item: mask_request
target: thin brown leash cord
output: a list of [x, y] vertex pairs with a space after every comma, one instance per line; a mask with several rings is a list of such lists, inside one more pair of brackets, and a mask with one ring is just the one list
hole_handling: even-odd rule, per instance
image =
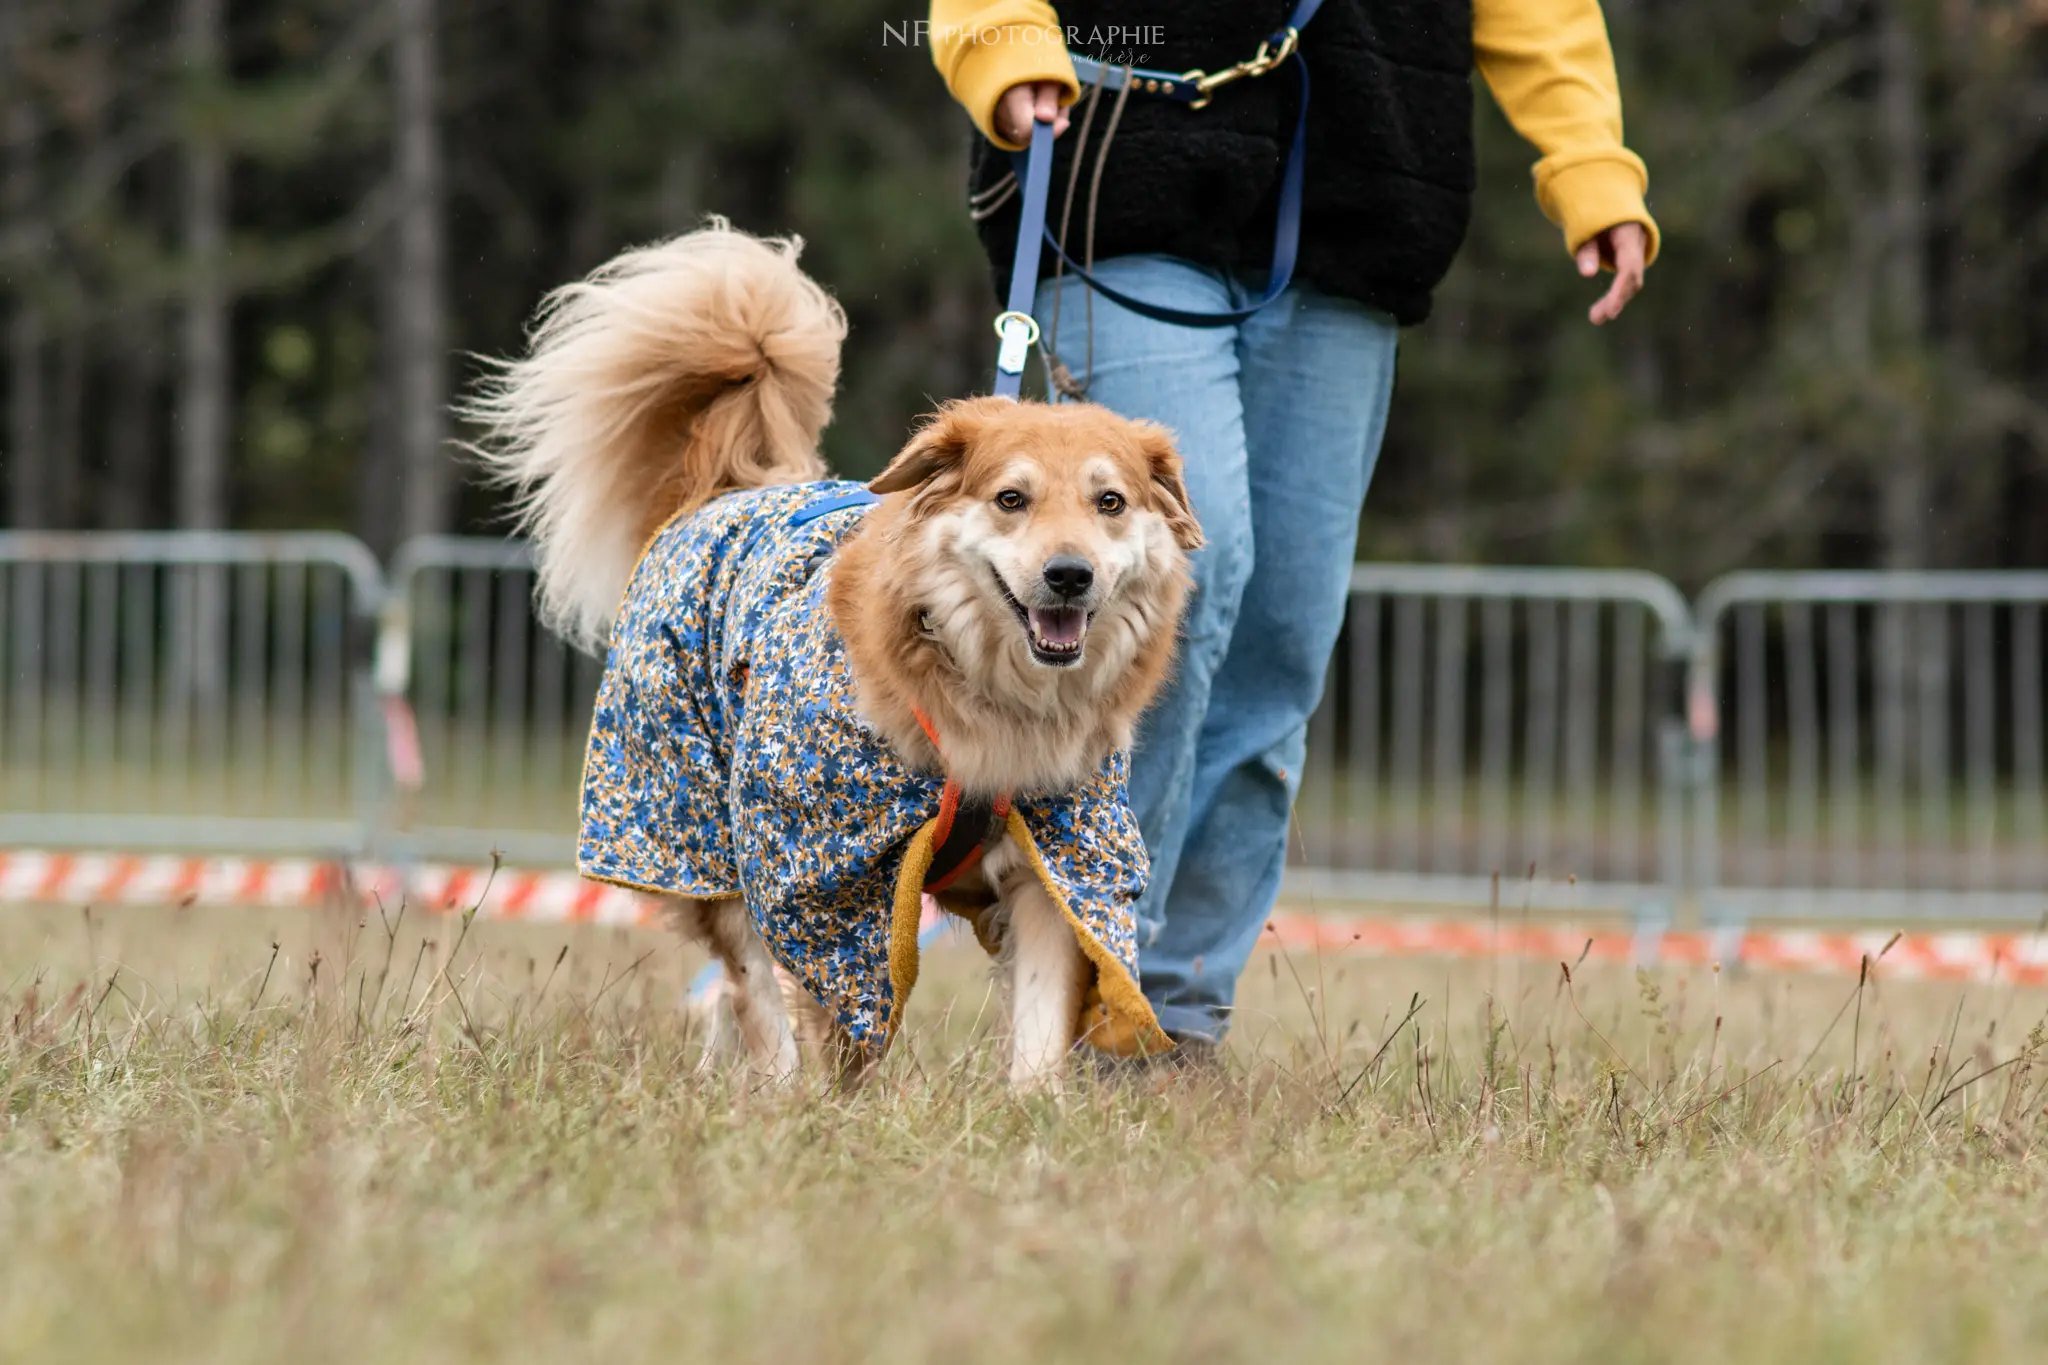
[[[1058, 241], [1062, 254], [1065, 248], [1082, 164], [1108, 67], [1098, 71], [1096, 80], [1090, 88], [1081, 124], [1078, 131], [1059, 223]], [[1063, 279], [1065, 262], [1063, 255], [1056, 253], [1053, 278], [1055, 286], [1052, 311], [1042, 347], [1049, 382], [1056, 392], [1068, 397], [1080, 397], [1085, 389], [1077, 384], [1058, 358], [1058, 344], [1062, 299], [1060, 284]]]
[[[1094, 245], [1099, 193], [1109, 149], [1112, 144], [1133, 82], [1127, 66], [1125, 82], [1120, 89], [1099, 149], [1092, 177], [1084, 233], [1084, 270], [1092, 274], [1095, 264]], [[1086, 377], [1079, 386], [1079, 395], [1085, 395], [1087, 384], [1092, 382], [1094, 326], [1093, 311], [1094, 289], [1087, 290], [1087, 344]]]
[[988, 188], [970, 196], [969, 201], [970, 217], [972, 221], [979, 222], [999, 211], [1016, 193], [1018, 188], [1014, 172], [1009, 172], [1000, 180]]
[[[1084, 116], [1073, 158], [1059, 232], [1060, 255], [1056, 256], [1054, 274], [1055, 288], [1053, 313], [1043, 349], [1050, 383], [1056, 392], [1068, 398], [1084, 398], [1093, 373], [1094, 289], [1086, 289], [1086, 361], [1083, 379], [1077, 380], [1057, 355], [1062, 292], [1057, 286], [1063, 275], [1072, 207], [1087, 143], [1107, 69], [1098, 75]], [[1084, 270], [1092, 272], [1094, 264], [1094, 239], [1100, 189], [1108, 154], [1132, 86], [1126, 67], [1126, 78], [1112, 107], [1092, 173], [1084, 226]]]

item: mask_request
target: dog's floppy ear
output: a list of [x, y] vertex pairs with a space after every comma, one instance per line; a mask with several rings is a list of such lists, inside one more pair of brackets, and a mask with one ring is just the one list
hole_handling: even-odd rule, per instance
[[883, 472], [867, 484], [870, 492], [885, 494], [917, 488], [946, 471], [958, 468], [984, 421], [983, 400], [955, 400], [927, 416]]
[[1133, 423], [1136, 429], [1139, 448], [1147, 462], [1153, 486], [1162, 498], [1168, 526], [1179, 546], [1186, 551], [1198, 550], [1205, 542], [1187, 493], [1183, 476], [1183, 464], [1169, 430], [1150, 421]]

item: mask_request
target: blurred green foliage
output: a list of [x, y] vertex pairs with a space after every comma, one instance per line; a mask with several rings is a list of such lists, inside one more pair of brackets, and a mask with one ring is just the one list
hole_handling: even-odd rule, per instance
[[[1642, 565], [1692, 583], [1734, 565], [2048, 565], [2048, 222], [2048, 7], [2039, 0], [1803, 0], [1731, 6], [1616, 0], [1609, 5], [1634, 147], [1648, 160], [1665, 249], [1645, 292], [1618, 325], [1594, 330], [1583, 315], [1599, 288], [1579, 278], [1529, 195], [1530, 151], [1481, 96], [1478, 215], [1432, 322], [1405, 335], [1399, 391], [1360, 553], [1375, 557]], [[0, 248], [6, 308], [38, 311], [58, 524], [169, 521], [179, 291], [177, 143], [199, 129], [231, 148], [236, 525], [346, 527], [386, 544], [398, 485], [389, 416], [390, 177], [389, 14], [353, 0], [233, 0], [225, 80], [181, 76], [171, 0], [9, 0], [18, 28]], [[749, 230], [803, 235], [807, 263], [844, 301], [854, 325], [829, 456], [856, 476], [878, 468], [920, 410], [986, 383], [994, 295], [962, 205], [968, 129], [921, 50], [897, 38], [923, 11], [895, 0], [440, 0], [449, 336], [465, 357], [511, 352], [538, 298], [619, 250], [722, 212]], [[500, 526], [491, 493], [471, 487], [461, 509], [468, 530]]]

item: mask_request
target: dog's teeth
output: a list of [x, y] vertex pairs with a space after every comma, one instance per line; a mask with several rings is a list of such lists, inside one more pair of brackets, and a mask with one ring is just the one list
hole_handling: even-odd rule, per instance
[[1085, 632], [1087, 621], [1086, 613], [1080, 608], [1034, 608], [1029, 609], [1027, 616], [1029, 626], [1035, 639], [1047, 647], [1059, 649], [1078, 648]]

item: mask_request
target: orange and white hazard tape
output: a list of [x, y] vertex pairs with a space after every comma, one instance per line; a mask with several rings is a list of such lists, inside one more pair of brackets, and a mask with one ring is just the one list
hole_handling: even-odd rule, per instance
[[[645, 926], [659, 922], [659, 905], [652, 897], [561, 872], [437, 865], [347, 867], [317, 860], [180, 857], [0, 850], [0, 904], [192, 904], [286, 907], [318, 905], [340, 894], [442, 912], [476, 910], [481, 918], [508, 921]], [[1857, 974], [1867, 958], [1883, 977], [2003, 981], [2048, 985], [2048, 935], [2002, 933], [1766, 930], [1725, 938], [1699, 932], [1668, 932], [1650, 939], [1623, 932], [1417, 918], [1359, 919], [1281, 913], [1270, 920], [1265, 940], [1287, 950], [1462, 958], [1511, 957], [1558, 961], [1627, 962], [1646, 955], [1671, 964], [1737, 964], [1758, 969]]]
[[1895, 979], [1999, 980], [2031, 985], [2048, 984], [2048, 940], [2041, 935], [1955, 932], [1752, 930], [1726, 936], [1673, 930], [1650, 938], [1614, 931], [1582, 931], [1560, 927], [1494, 926], [1483, 922], [1413, 919], [1348, 920], [1281, 914], [1269, 922], [1267, 938], [1288, 949], [1357, 952], [1373, 956], [1514, 957], [1574, 963], [1580, 960], [1627, 962], [1650, 956], [1663, 963], [1705, 966], [1718, 963], [1768, 970], [1858, 974], [1868, 960], [1871, 972]]
[[378, 899], [395, 908], [400, 901], [437, 912], [477, 908], [480, 917], [504, 920], [638, 925], [656, 922], [659, 908], [651, 897], [561, 872], [423, 865], [407, 868], [361, 865], [351, 867], [316, 860], [122, 855], [0, 850], [0, 904], [191, 904], [265, 906], [312, 906], [346, 892], [366, 902]]
[[264, 860], [216, 857], [199, 858], [0, 850], [0, 903], [153, 904], [193, 903], [290, 906], [317, 903], [341, 886], [342, 870], [333, 864], [307, 860]]

